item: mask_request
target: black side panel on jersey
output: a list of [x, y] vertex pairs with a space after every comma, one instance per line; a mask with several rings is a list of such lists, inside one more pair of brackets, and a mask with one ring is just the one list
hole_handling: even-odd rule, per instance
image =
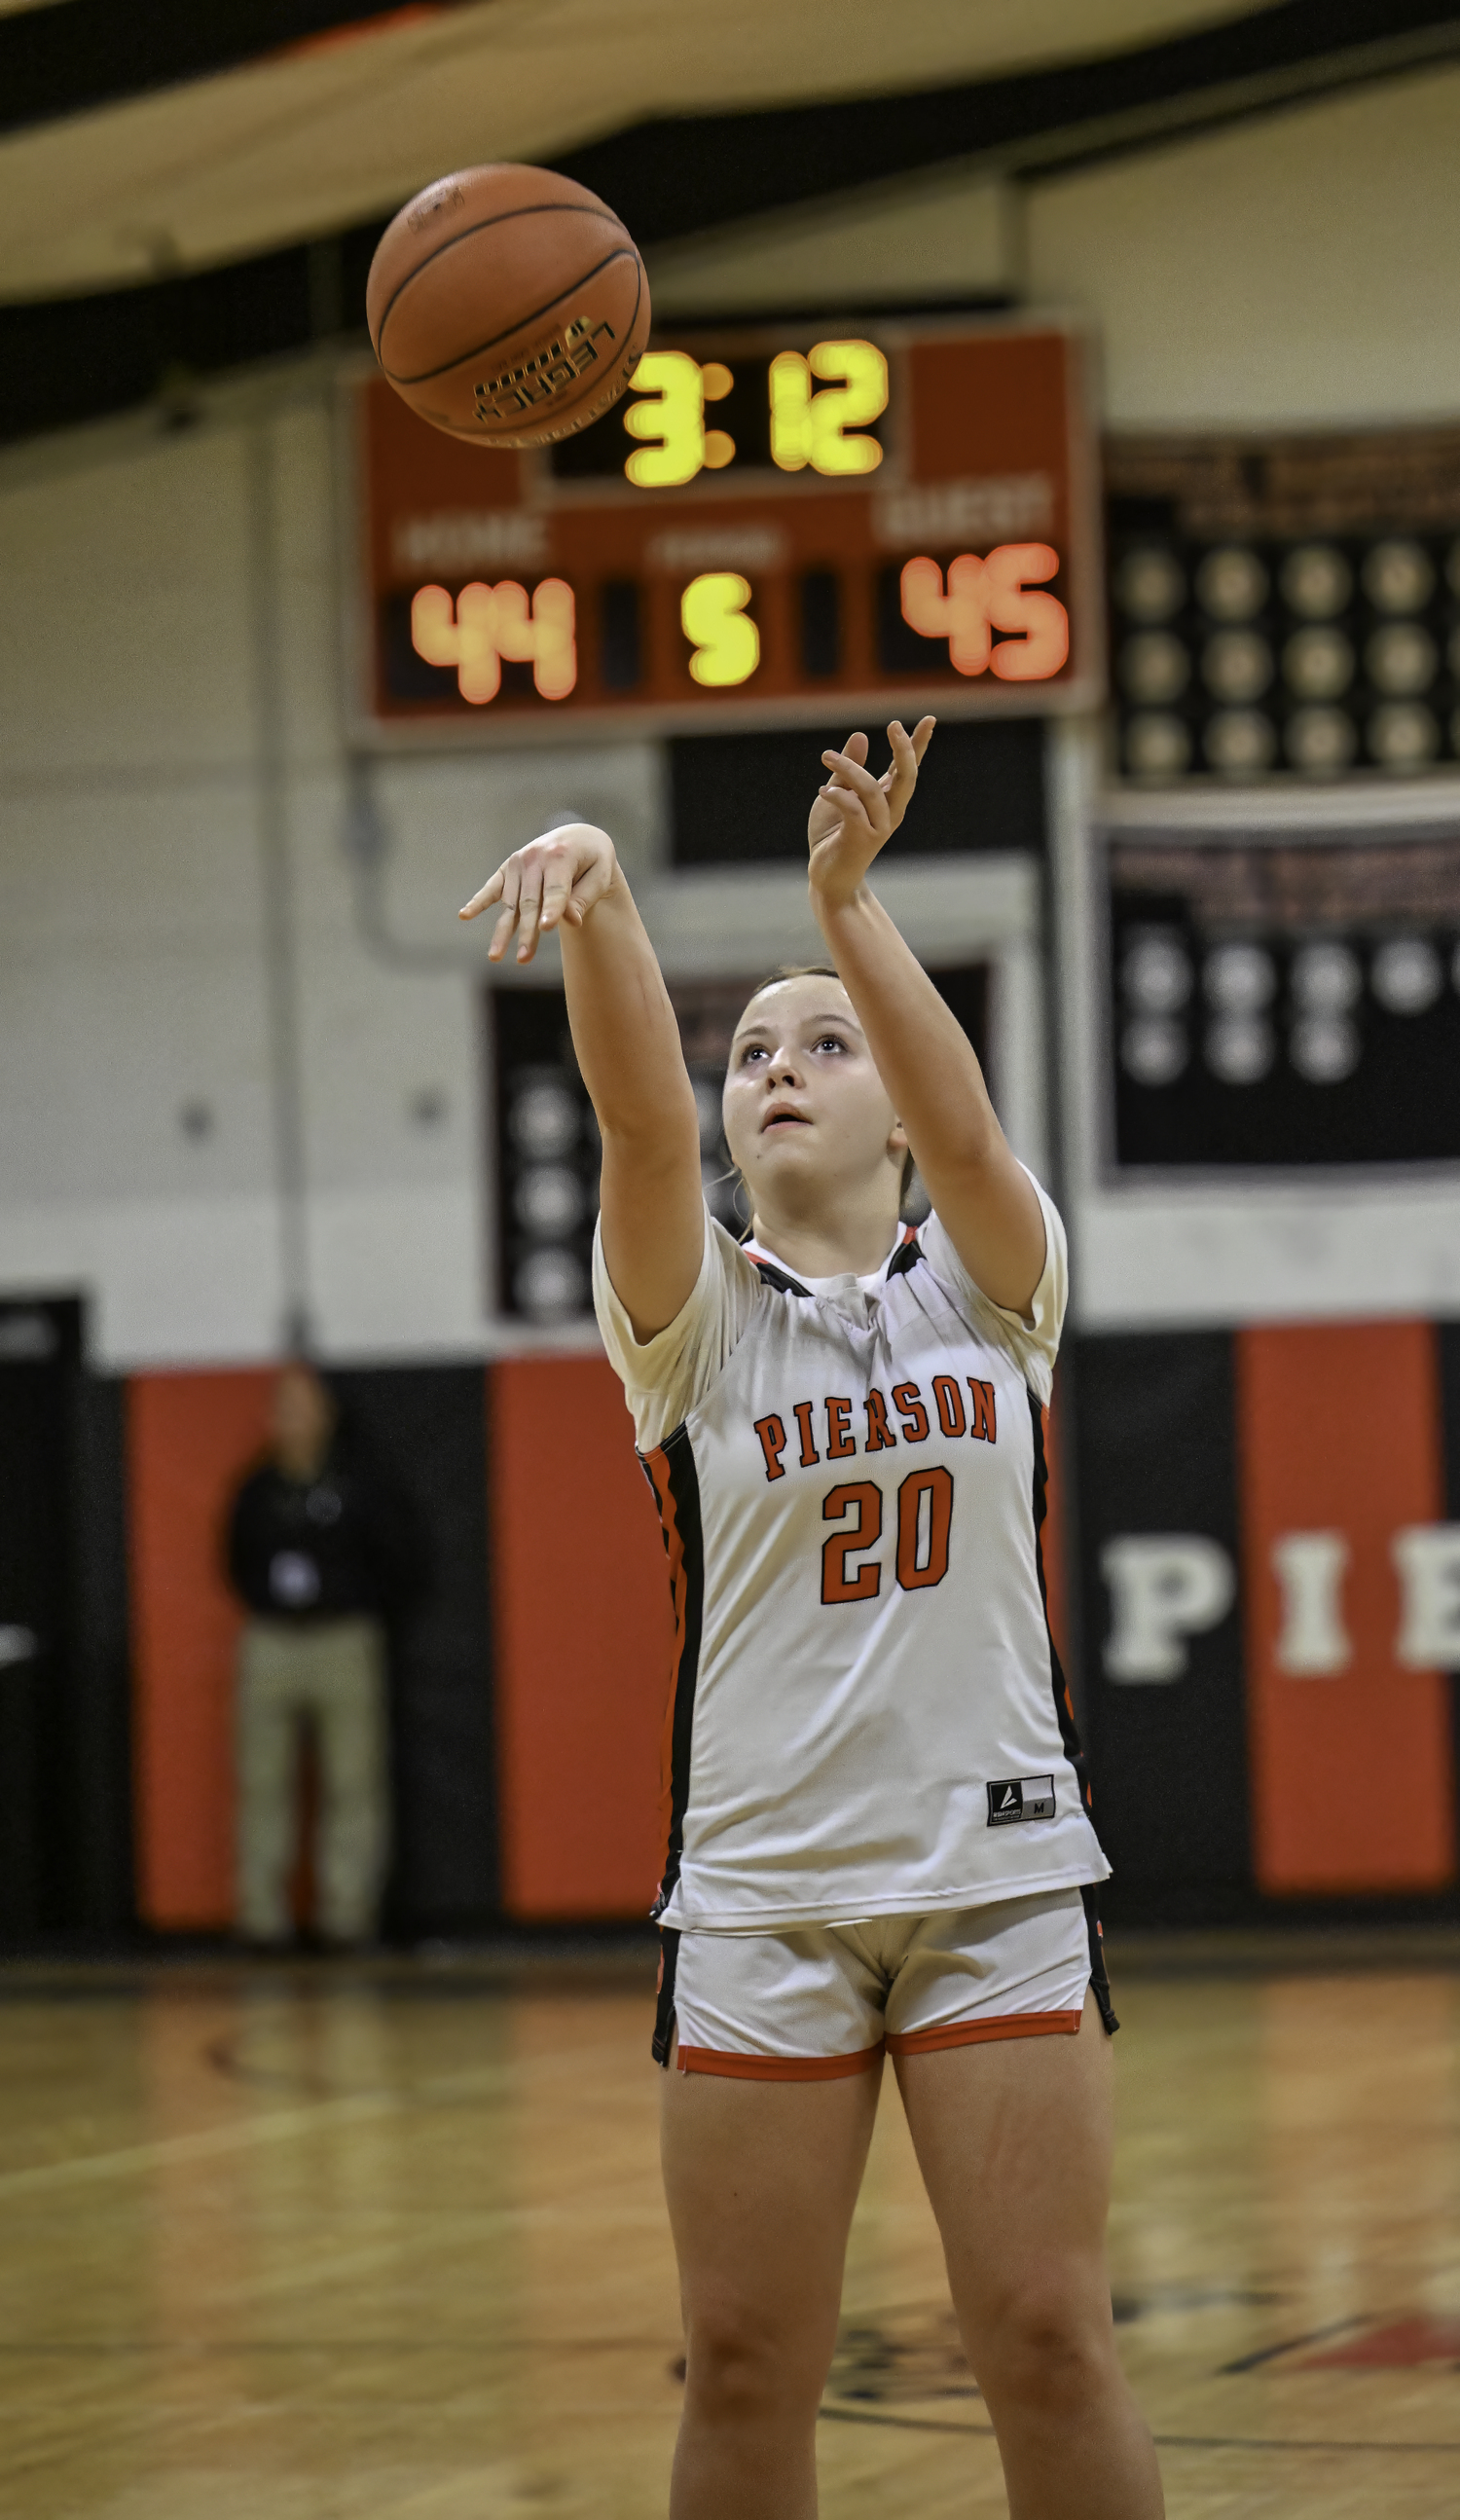
[[668, 1565], [676, 1633], [676, 1653], [668, 1739], [668, 1806], [665, 1861], [658, 1895], [651, 1914], [661, 1918], [678, 1882], [682, 1857], [684, 1818], [689, 1792], [695, 1704], [704, 1611], [704, 1541], [697, 1468], [688, 1431], [681, 1425], [643, 1465], [657, 1497]]
[[1085, 1912], [1090, 1956], [1090, 1984], [1107, 2036], [1113, 2036], [1121, 2026], [1115, 2012], [1104, 1950], [1102, 1921], [1100, 1915], [1098, 1884], [1084, 1884], [1080, 1892]]
[[[1460, 1321], [1437, 1326], [1437, 1355], [1441, 1418], [1446, 1519], [1460, 1524]], [[1458, 1793], [1460, 1789], [1460, 1670], [1450, 1674], [1453, 1762]]]
[[661, 1926], [661, 1951], [655, 2023], [651, 2050], [655, 2063], [667, 2070], [675, 2024], [675, 1992], [680, 1936], [679, 1929]]
[[[1061, 1379], [1072, 1374], [1079, 1508], [1083, 1706], [1102, 1837], [1116, 1873], [1102, 1900], [1112, 1916], [1178, 1921], [1244, 1912], [1251, 1876], [1232, 1342], [1226, 1331], [1085, 1335], [1066, 1347]], [[1199, 1537], [1227, 1552], [1235, 1577], [1233, 1604], [1220, 1621], [1181, 1637], [1181, 1668], [1172, 1678], [1140, 1682], [1113, 1679], [1106, 1667], [1114, 1607], [1105, 1553], [1115, 1542], [1137, 1536], [1172, 1540]]]
[[1034, 1530], [1036, 1570], [1050, 1654], [1053, 1694], [1065, 1753], [1074, 1771], [1085, 1810], [1092, 1813], [1092, 1795], [1088, 1763], [1075, 1723], [1071, 1695], [1049, 1622], [1042, 1535], [1047, 1513], [1048, 1466], [1045, 1447], [1043, 1410], [1035, 1394], [1027, 1388], [1031, 1423], [1033, 1458], [1032, 1512]]

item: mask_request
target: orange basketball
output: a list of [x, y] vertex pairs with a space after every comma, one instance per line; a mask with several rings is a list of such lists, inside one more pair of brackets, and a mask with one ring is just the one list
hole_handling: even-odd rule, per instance
[[650, 291], [639, 250], [615, 213], [584, 187], [542, 168], [496, 163], [446, 176], [423, 190], [396, 214], [376, 248], [367, 287], [367, 318], [372, 341], [386, 377], [415, 412], [446, 432], [488, 446], [515, 448], [549, 443], [577, 431], [610, 408], [625, 388], [648, 338]]

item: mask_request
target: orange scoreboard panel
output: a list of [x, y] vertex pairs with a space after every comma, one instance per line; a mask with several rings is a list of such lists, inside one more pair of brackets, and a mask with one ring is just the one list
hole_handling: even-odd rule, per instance
[[1050, 321], [741, 329], [660, 338], [639, 363], [629, 394], [596, 426], [553, 448], [504, 453], [460, 443], [420, 422], [378, 377], [353, 386], [350, 415], [359, 496], [356, 733], [379, 741], [554, 737], [634, 723], [662, 730], [804, 721], [834, 701], [887, 714], [930, 706], [952, 716], [1086, 707], [1101, 697], [1103, 665], [1094, 444], [1087, 413], [1087, 349], [1079, 334]]

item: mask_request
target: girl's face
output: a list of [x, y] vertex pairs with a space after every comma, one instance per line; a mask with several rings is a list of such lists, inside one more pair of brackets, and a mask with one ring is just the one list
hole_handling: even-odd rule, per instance
[[773, 983], [750, 1001], [734, 1035], [723, 1099], [724, 1135], [757, 1212], [805, 1214], [843, 1196], [884, 1192], [895, 1218], [907, 1143], [841, 981], [812, 974]]

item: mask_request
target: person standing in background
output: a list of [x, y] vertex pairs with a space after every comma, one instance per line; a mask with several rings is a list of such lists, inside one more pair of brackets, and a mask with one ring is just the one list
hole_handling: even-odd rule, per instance
[[298, 1754], [304, 1729], [313, 1729], [321, 1799], [314, 1865], [317, 1931], [337, 1948], [368, 1944], [377, 1934], [389, 1844], [389, 1770], [386, 1619], [417, 1595], [423, 1575], [418, 1539], [403, 1504], [342, 1452], [337, 1404], [312, 1367], [297, 1360], [282, 1370], [273, 1394], [269, 1454], [244, 1481], [232, 1502], [227, 1538], [228, 1579], [250, 1614], [240, 1644], [236, 1708], [238, 1932], [250, 1943], [279, 1947], [294, 1936], [290, 1884], [296, 1843]]

